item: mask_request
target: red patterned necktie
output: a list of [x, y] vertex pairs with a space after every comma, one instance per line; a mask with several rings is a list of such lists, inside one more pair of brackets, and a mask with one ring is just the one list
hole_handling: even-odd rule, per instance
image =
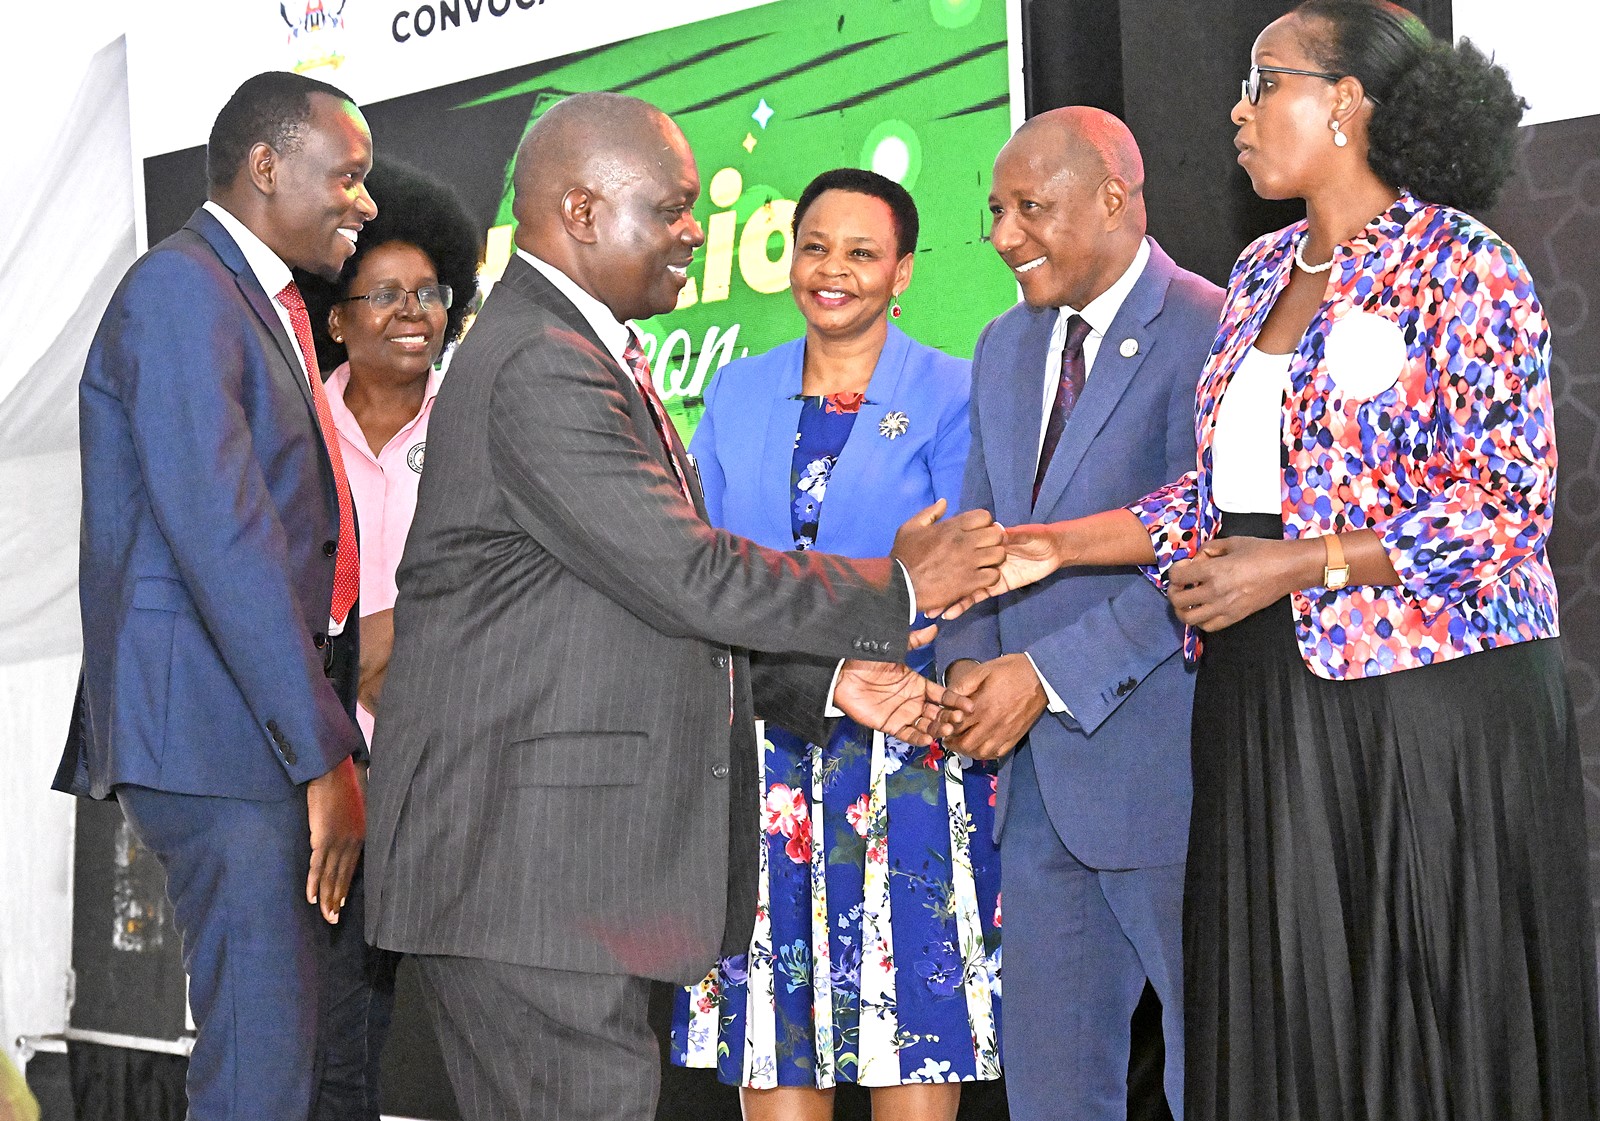
[[335, 571], [330, 616], [337, 624], [344, 622], [359, 593], [359, 554], [354, 529], [353, 505], [350, 488], [333, 419], [317, 364], [307, 308], [296, 285], [291, 281], [275, 298], [287, 310], [305, 362], [310, 389], [322, 437], [332, 466], [338, 502], [339, 524]]
[[667, 421], [664, 407], [657, 396], [647, 358], [640, 345], [637, 336], [630, 330], [623, 356], [635, 383], [645, 401], [654, 425], [685, 498], [692, 501], [689, 485], [675, 455], [666, 428]]
[[1073, 315], [1068, 320], [1067, 335], [1062, 354], [1060, 377], [1051, 413], [1046, 426], [1033, 487], [1033, 500], [1036, 505], [1041, 484], [1064, 430], [1065, 425], [1083, 389], [1086, 379], [1086, 366], [1083, 353], [1083, 343], [1090, 332], [1090, 326], [1081, 316]]

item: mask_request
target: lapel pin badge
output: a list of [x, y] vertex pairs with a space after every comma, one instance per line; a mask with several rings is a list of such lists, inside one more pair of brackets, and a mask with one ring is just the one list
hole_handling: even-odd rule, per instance
[[906, 414], [900, 411], [892, 411], [884, 416], [879, 425], [879, 434], [888, 439], [893, 440], [906, 433], [909, 426], [909, 420]]
[[1130, 358], [1136, 355], [1139, 349], [1139, 344], [1134, 338], [1125, 338], [1120, 345], [1119, 352], [1123, 357]]

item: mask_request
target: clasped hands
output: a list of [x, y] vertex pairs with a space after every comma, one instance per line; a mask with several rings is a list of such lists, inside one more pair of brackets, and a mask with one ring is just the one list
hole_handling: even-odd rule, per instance
[[[1024, 586], [1055, 570], [1055, 561], [1041, 534], [1007, 532], [984, 510], [971, 510], [943, 519], [946, 503], [942, 500], [914, 515], [898, 530], [891, 556], [903, 565], [916, 595], [916, 609], [930, 618], [952, 619], [978, 602]], [[834, 692], [835, 704], [858, 723], [876, 728], [914, 746], [925, 746], [935, 739], [954, 736], [979, 706], [973, 696], [942, 686], [900, 663], [851, 660], [844, 663]], [[936, 623], [911, 634], [910, 646], [913, 650], [931, 641], [937, 630]]]

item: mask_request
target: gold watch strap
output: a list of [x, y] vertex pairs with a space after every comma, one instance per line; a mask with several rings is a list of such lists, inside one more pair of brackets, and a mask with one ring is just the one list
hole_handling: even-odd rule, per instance
[[1349, 569], [1338, 533], [1333, 533], [1322, 536], [1325, 549], [1324, 586], [1332, 590], [1337, 590], [1346, 586], [1349, 579]]

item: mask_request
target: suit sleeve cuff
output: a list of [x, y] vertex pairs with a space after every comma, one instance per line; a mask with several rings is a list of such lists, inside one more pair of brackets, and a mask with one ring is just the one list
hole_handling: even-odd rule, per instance
[[1052, 713], [1072, 716], [1071, 710], [1053, 688], [1040, 670], [1030, 653], [1024, 652], [1038, 678], [1047, 698], [1047, 710]]
[[[917, 613], [917, 598], [913, 582], [906, 566], [896, 558], [895, 562], [904, 578], [909, 597], [909, 612], [908, 627], [915, 625]], [[830, 706], [832, 692], [830, 687]]]
[[835, 703], [834, 696], [843, 667], [844, 661], [840, 660], [836, 666], [826, 694], [824, 716], [829, 719], [835, 719], [847, 715]]

